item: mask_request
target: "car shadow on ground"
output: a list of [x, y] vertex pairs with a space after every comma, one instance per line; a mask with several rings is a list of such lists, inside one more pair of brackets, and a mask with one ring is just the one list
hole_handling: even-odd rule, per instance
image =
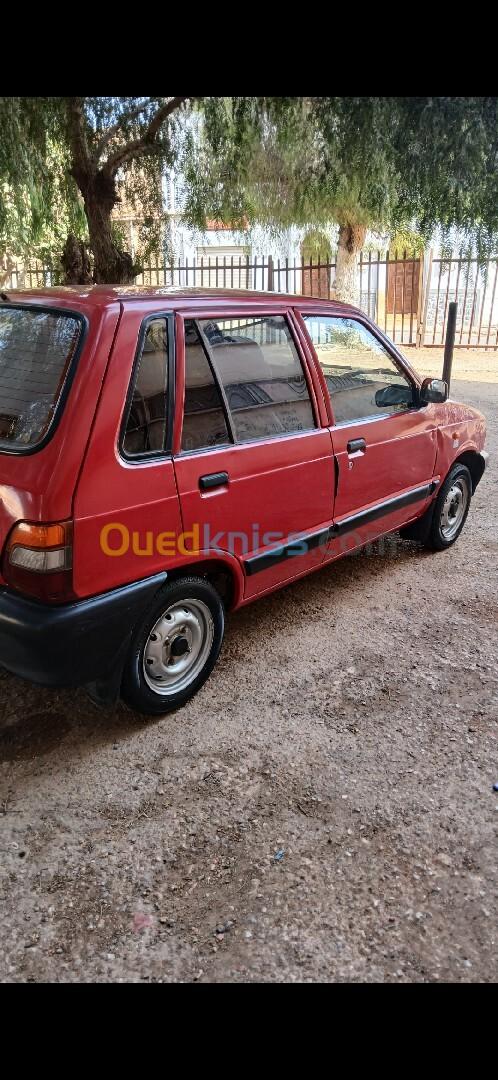
[[[148, 718], [132, 711], [120, 701], [114, 707], [104, 708], [96, 705], [83, 689], [51, 689], [35, 686], [0, 669], [0, 762], [33, 760], [51, 753], [66, 740], [92, 751], [98, 746], [125, 740], [136, 735], [138, 730], [163, 722], [164, 716]], [[406, 563], [414, 559], [422, 560], [430, 554], [414, 543], [402, 539], [396, 534], [391, 534], [294, 582], [242, 609], [227, 619], [227, 641], [252, 639], [251, 648], [264, 647], [264, 630], [269, 617], [285, 622], [297, 604], [304, 607], [302, 617], [306, 619], [306, 607], [312, 608], [325, 602], [333, 604], [345, 590], [357, 592], [359, 604], [365, 586], [372, 577], [392, 575], [395, 564]], [[188, 711], [188, 703], [175, 716]], [[210, 678], [216, 678], [216, 668]]]

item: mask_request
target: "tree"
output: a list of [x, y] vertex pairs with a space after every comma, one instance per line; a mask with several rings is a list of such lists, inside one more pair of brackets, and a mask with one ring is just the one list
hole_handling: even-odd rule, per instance
[[498, 97], [410, 97], [248, 98], [204, 98], [201, 137], [188, 139], [184, 165], [189, 190], [185, 214], [191, 223], [203, 227], [206, 216], [236, 225], [245, 219], [281, 230], [293, 224], [319, 227], [334, 221], [339, 226], [335, 291], [342, 299], [357, 302], [357, 258], [368, 228], [398, 230], [411, 226], [427, 239], [438, 225], [445, 232], [457, 226], [480, 254], [490, 251], [498, 231]]
[[[56, 97], [50, 98], [0, 98], [0, 229], [9, 229], [14, 240], [19, 242], [19, 231], [13, 228], [12, 212], [25, 222], [25, 233], [33, 242], [40, 221], [59, 235], [61, 218], [72, 226], [78, 220], [78, 228], [69, 228], [71, 238], [63, 257], [66, 273], [73, 281], [78, 275], [78, 247], [82, 280], [87, 283], [88, 269], [81, 242], [88, 239], [93, 259], [93, 277], [96, 282], [125, 283], [133, 280], [140, 269], [123, 247], [111, 215], [120, 197], [118, 183], [131, 206], [140, 205], [140, 211], [148, 225], [150, 243], [157, 243], [162, 221], [162, 172], [175, 158], [175, 123], [187, 98], [114, 98]], [[86, 238], [81, 227], [82, 210], [86, 221]]]
[[72, 163], [71, 172], [82, 195], [88, 224], [90, 244], [94, 258], [94, 273], [97, 281], [117, 282], [132, 281], [139, 269], [133, 263], [131, 255], [118, 247], [111, 227], [111, 213], [118, 200], [117, 183], [118, 172], [139, 161], [143, 172], [150, 163], [157, 193], [160, 199], [162, 166], [171, 163], [171, 144], [166, 121], [185, 103], [186, 98], [178, 97], [167, 99], [88, 99], [72, 97], [67, 99], [68, 132]]

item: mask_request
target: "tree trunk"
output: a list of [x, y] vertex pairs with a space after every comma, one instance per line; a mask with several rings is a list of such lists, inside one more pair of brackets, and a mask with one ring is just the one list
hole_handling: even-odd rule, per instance
[[95, 283], [120, 284], [131, 284], [141, 268], [135, 265], [131, 255], [118, 247], [112, 234], [111, 219], [111, 211], [117, 200], [114, 179], [106, 177], [101, 170], [83, 192], [85, 211], [89, 230], [90, 246], [94, 257], [94, 279]]
[[85, 114], [85, 98], [81, 97], [66, 97], [68, 130], [72, 156], [71, 173], [83, 198], [89, 233], [90, 246], [94, 259], [93, 277], [96, 283], [119, 284], [130, 284], [140, 269], [133, 265], [132, 257], [118, 247], [113, 238], [111, 223], [111, 213], [118, 200], [115, 177], [121, 162], [115, 156], [113, 162], [99, 167], [90, 151], [89, 140], [89, 130]]
[[83, 198], [85, 213], [88, 225], [90, 248], [93, 255], [93, 279], [95, 283], [112, 284], [131, 284], [141, 268], [133, 262], [132, 256], [118, 247], [113, 236], [111, 213], [118, 200], [115, 177], [103, 168], [95, 170], [89, 160], [85, 160], [82, 165], [73, 165], [72, 172]]
[[366, 227], [361, 225], [340, 225], [336, 264], [335, 295], [338, 300], [358, 306], [360, 301], [360, 285], [358, 271], [358, 256], [364, 243], [366, 232]]
[[73, 234], [69, 234], [65, 244], [63, 254], [60, 261], [64, 270], [64, 284], [76, 286], [92, 284], [91, 264], [88, 252], [87, 247], [83, 242], [78, 240]]

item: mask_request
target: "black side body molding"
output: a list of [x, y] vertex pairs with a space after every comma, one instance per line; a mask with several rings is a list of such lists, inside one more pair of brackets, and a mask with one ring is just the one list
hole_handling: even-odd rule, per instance
[[[384, 501], [369, 509], [350, 516], [324, 530], [297, 538], [291, 542], [282, 545], [267, 552], [248, 558], [243, 565], [247, 576], [251, 576], [277, 564], [289, 558], [302, 554], [322, 544], [326, 545], [330, 541], [351, 531], [358, 527], [382, 517], [400, 508], [422, 500], [433, 494], [441, 481], [434, 480], [401, 495]], [[305, 552], [302, 545], [306, 545]]]
[[427, 484], [416, 488], [402, 495], [384, 501], [367, 510], [359, 512], [331, 526], [330, 533], [332, 539], [353, 530], [357, 527], [378, 519], [400, 508], [422, 500], [433, 494], [439, 484], [439, 480], [434, 480]]
[[[244, 564], [244, 568], [247, 575], [251, 576], [277, 564], [287, 558], [305, 553], [302, 549], [302, 545], [306, 543], [306, 551], [327, 543], [329, 539], [330, 529], [326, 529], [296, 539], [291, 542], [259, 555], [250, 557]], [[302, 550], [295, 550], [299, 546]]]

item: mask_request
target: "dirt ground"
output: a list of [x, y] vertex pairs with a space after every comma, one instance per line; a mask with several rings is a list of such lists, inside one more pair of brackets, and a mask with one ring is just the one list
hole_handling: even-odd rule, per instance
[[[90, 703], [83, 692], [43, 691], [3, 673], [0, 683], [0, 978], [7, 982], [306, 981], [462, 982], [497, 981], [497, 886], [498, 762], [496, 732], [498, 673], [497, 529], [498, 353], [457, 353], [452, 396], [478, 406], [489, 420], [490, 467], [478, 490], [463, 535], [450, 551], [432, 556], [401, 540], [376, 544], [372, 552], [349, 557], [231, 617], [220, 662], [206, 685], [190, 705], [162, 720], [144, 722], [121, 706], [106, 715]], [[440, 352], [406, 353], [425, 374], [441, 372]]]

